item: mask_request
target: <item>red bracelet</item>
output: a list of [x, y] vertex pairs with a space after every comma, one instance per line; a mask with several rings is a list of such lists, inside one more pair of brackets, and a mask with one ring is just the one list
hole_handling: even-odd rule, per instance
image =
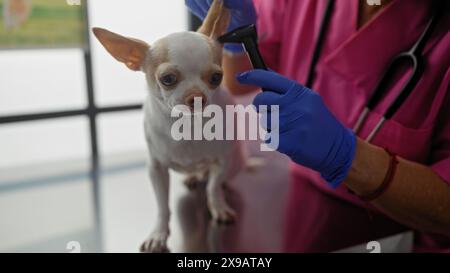
[[396, 174], [397, 166], [399, 162], [397, 158], [397, 155], [392, 153], [387, 149], [385, 149], [388, 154], [389, 154], [391, 158], [389, 167], [383, 182], [374, 192], [368, 195], [364, 196], [360, 196], [361, 199], [368, 202], [373, 201], [379, 198], [382, 194], [386, 192], [389, 187], [392, 183]]

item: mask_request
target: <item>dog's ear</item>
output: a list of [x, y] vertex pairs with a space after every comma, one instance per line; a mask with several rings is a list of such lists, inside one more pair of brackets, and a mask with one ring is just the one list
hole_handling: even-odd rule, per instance
[[97, 38], [100, 42], [111, 55], [117, 60], [125, 64], [130, 70], [137, 71], [142, 70], [143, 65], [150, 48], [148, 44], [138, 39], [128, 38], [101, 28], [93, 28], [93, 32]]
[[228, 8], [224, 6], [223, 0], [214, 0], [202, 25], [199, 29], [198, 32], [203, 34], [215, 40], [221, 36], [225, 33], [229, 25], [231, 18], [231, 14]]

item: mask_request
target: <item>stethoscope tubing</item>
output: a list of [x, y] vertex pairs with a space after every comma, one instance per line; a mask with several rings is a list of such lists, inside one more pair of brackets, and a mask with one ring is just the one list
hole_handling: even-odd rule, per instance
[[434, 0], [433, 11], [433, 16], [429, 21], [424, 31], [418, 40], [409, 51], [401, 53], [395, 57], [389, 66], [369, 100], [368, 105], [364, 108], [357, 121], [353, 129], [356, 135], [359, 133], [369, 114], [381, 100], [384, 92], [387, 89], [390, 78], [395, 72], [395, 66], [402, 60], [409, 60], [412, 68], [412, 74], [407, 82], [403, 87], [396, 98], [384, 113], [372, 131], [370, 132], [365, 141], [370, 143], [382, 128], [386, 121], [393, 117], [412, 92], [422, 76], [425, 68], [425, 63], [423, 60], [423, 50], [425, 46], [436, 26], [442, 11], [444, 8], [444, 2], [441, 0]]

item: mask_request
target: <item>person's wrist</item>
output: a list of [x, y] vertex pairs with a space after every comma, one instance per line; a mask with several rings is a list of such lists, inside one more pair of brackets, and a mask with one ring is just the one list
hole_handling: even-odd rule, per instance
[[390, 157], [383, 149], [368, 143], [358, 138], [357, 143], [355, 158], [349, 172], [349, 174], [345, 182], [346, 186], [352, 191], [359, 196], [365, 196], [375, 191], [380, 185], [384, 178], [386, 171], [389, 167]]

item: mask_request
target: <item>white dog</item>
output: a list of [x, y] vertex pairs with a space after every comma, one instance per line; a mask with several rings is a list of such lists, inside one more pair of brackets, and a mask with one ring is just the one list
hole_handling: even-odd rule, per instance
[[145, 122], [145, 131], [150, 157], [149, 175], [156, 195], [158, 210], [158, 219], [155, 229], [141, 247], [142, 252], [158, 252], [167, 251], [166, 241], [169, 235], [169, 224], [170, 212], [168, 199], [169, 191], [169, 168], [189, 175], [187, 181], [188, 185], [207, 177], [207, 197], [209, 209], [213, 219], [219, 222], [232, 222], [236, 215], [225, 199], [223, 186], [237, 174], [245, 162], [239, 143], [235, 141], [175, 141], [171, 134], [171, 128], [176, 119], [171, 117], [171, 111], [177, 104], [193, 107], [195, 98], [201, 98], [204, 105], [213, 104], [223, 107], [234, 104], [231, 97], [221, 86], [222, 76], [222, 45], [216, 42], [216, 38], [225, 32], [229, 22], [229, 12], [220, 1], [215, 1], [205, 22], [198, 32], [184, 32], [172, 34], [155, 42], [152, 46], [140, 40], [124, 37], [104, 29], [94, 28], [95, 35], [113, 57], [135, 71], [141, 71], [145, 73], [150, 91], [144, 104]]

